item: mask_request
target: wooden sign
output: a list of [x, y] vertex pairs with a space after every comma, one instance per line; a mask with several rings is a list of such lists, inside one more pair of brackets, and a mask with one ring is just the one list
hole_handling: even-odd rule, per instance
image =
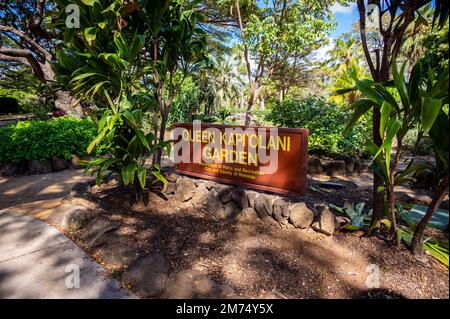
[[307, 156], [308, 130], [267, 127], [258, 127], [238, 126], [198, 123], [175, 123], [173, 127], [175, 172], [234, 185], [241, 185], [261, 190], [284, 194], [302, 195], [306, 194]]

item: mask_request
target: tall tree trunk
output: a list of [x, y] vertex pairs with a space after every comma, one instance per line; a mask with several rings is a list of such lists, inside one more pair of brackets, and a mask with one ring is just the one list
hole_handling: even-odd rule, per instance
[[[159, 142], [163, 142], [165, 139], [165, 135], [168, 117], [168, 112], [169, 108], [167, 107], [165, 107], [163, 112], [161, 112], [161, 122], [159, 134]], [[156, 163], [161, 166], [162, 156], [163, 149], [162, 151], [161, 149], [157, 151]]]
[[[55, 104], [56, 108], [65, 112], [69, 115], [75, 117], [80, 118], [84, 117], [84, 112], [80, 104], [76, 99], [71, 96], [69, 92], [65, 91], [58, 90], [54, 92]], [[44, 77], [42, 80], [44, 82], [54, 81], [55, 77], [55, 73], [52, 68], [50, 63], [47, 61], [43, 64], [41, 64], [41, 67]]]
[[425, 229], [434, 212], [436, 211], [442, 202], [445, 196], [449, 190], [449, 184], [448, 175], [446, 175], [440, 184], [433, 198], [432, 202], [427, 211], [425, 215], [422, 219], [417, 225], [415, 229], [413, 237], [411, 243], [411, 247], [413, 254], [417, 255], [423, 252], [422, 244], [422, 240]]

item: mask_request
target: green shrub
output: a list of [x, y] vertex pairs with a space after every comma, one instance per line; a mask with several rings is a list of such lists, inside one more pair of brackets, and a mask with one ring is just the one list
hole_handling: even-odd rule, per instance
[[324, 99], [310, 96], [306, 98], [297, 98], [275, 103], [267, 115], [265, 119], [278, 126], [292, 128], [307, 128], [310, 132], [308, 149], [312, 153], [330, 155], [346, 154], [353, 155], [362, 155], [365, 150], [365, 143], [367, 138], [371, 136], [371, 126], [370, 121], [360, 121], [346, 137], [342, 133], [349, 118], [350, 114], [334, 103], [326, 102]]
[[66, 116], [46, 121], [27, 121], [19, 122], [14, 125], [3, 128], [0, 128], [0, 164], [8, 162], [18, 163], [25, 160], [44, 160], [56, 156], [70, 160], [72, 154], [80, 156], [86, 155], [86, 149], [90, 142], [96, 136], [96, 126], [89, 120], [83, 120], [67, 117]]

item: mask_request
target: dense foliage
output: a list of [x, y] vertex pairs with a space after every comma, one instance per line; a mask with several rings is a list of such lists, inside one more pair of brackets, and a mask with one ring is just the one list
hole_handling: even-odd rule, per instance
[[343, 135], [343, 131], [350, 116], [350, 114], [334, 103], [328, 103], [324, 99], [310, 96], [306, 98], [299, 98], [287, 100], [283, 102], [277, 102], [270, 111], [266, 118], [274, 124], [279, 126], [293, 128], [307, 128], [310, 132], [308, 148], [310, 152], [329, 155], [342, 154], [361, 154], [365, 149], [364, 145], [367, 137], [370, 133], [370, 121], [362, 121], [346, 136]]
[[70, 160], [72, 154], [80, 156], [86, 155], [86, 148], [97, 132], [95, 126], [90, 120], [82, 120], [69, 117], [61, 117], [46, 121], [23, 121], [11, 126], [0, 128], [0, 164], [8, 162], [18, 163], [27, 160], [44, 160], [56, 156]]

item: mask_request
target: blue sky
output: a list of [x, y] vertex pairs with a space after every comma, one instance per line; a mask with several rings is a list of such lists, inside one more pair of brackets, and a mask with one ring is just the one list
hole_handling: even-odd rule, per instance
[[335, 19], [337, 23], [336, 29], [332, 33], [332, 37], [335, 39], [340, 35], [346, 32], [348, 32], [352, 29], [353, 25], [358, 19], [358, 13], [357, 8], [355, 3], [351, 3], [350, 5], [346, 7], [341, 5], [333, 6], [332, 9]]
[[316, 52], [315, 58], [318, 60], [322, 60], [326, 59], [326, 52], [333, 48], [334, 40], [338, 38], [342, 34], [348, 32], [352, 29], [353, 25], [358, 19], [358, 13], [356, 3], [352, 3], [347, 6], [336, 5], [331, 8], [336, 22], [337, 24], [335, 29], [330, 33], [329, 43], [318, 50]]

